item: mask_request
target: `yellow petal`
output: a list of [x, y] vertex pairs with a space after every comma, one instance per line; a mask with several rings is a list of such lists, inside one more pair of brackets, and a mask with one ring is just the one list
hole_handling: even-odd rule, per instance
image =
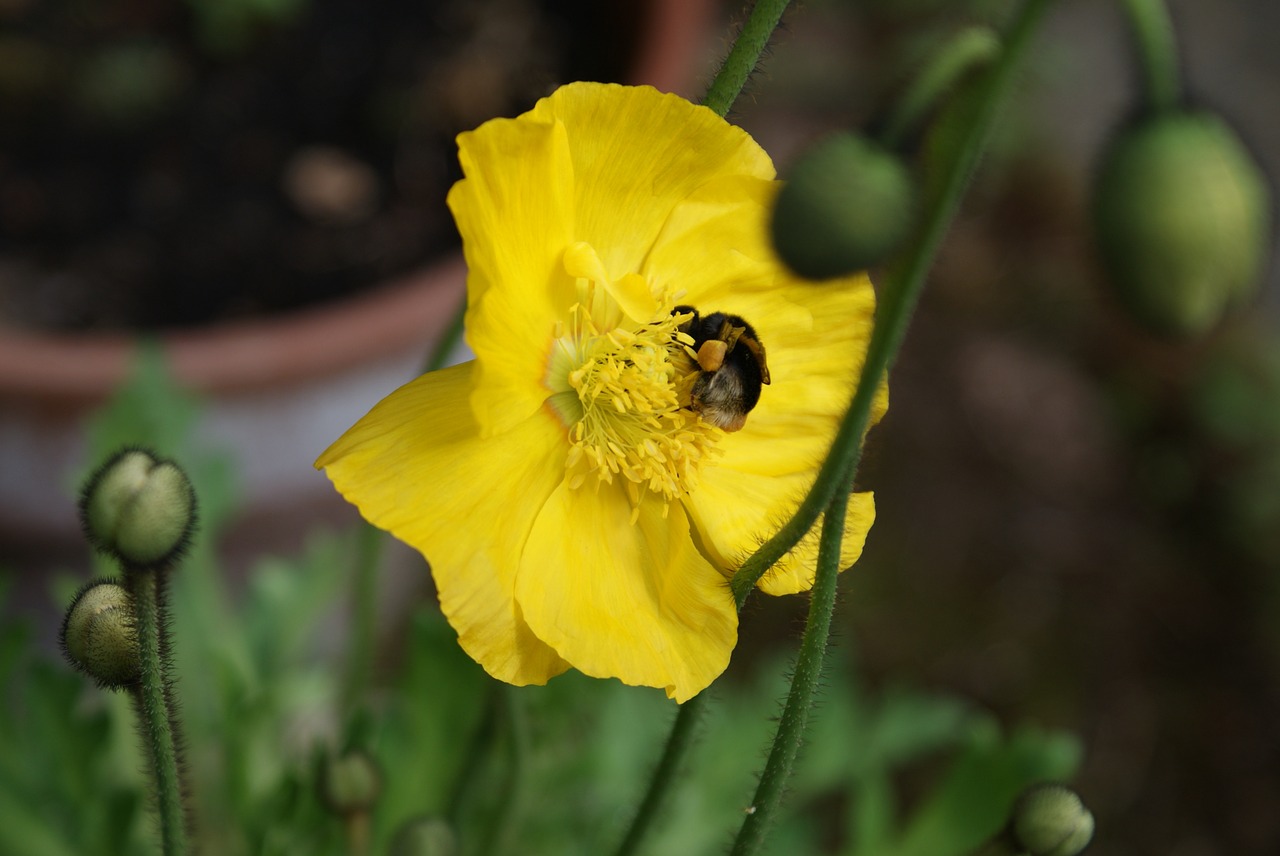
[[621, 490], [609, 485], [571, 490], [562, 484], [547, 502], [530, 535], [516, 585], [516, 598], [530, 627], [576, 669], [595, 677], [616, 677], [628, 684], [666, 688], [667, 694], [681, 703], [699, 692], [725, 669], [736, 640], [737, 614], [725, 579], [695, 550], [683, 508], [676, 502], [663, 519], [661, 503], [647, 496], [635, 525], [631, 523], [632, 510]]
[[726, 122], [709, 109], [649, 87], [625, 87], [614, 84], [571, 83], [536, 104], [531, 116], [542, 121], [560, 120], [566, 125], [575, 179], [576, 238], [596, 247], [612, 280], [638, 270], [648, 248], [652, 245], [674, 205], [707, 181], [721, 175], [748, 175], [772, 179], [776, 173], [767, 154], [742, 130]]
[[548, 395], [543, 383], [552, 332], [574, 299], [573, 282], [564, 269], [562, 258], [575, 230], [572, 203], [573, 170], [564, 126], [556, 121], [539, 121], [523, 118], [490, 120], [475, 131], [459, 135], [459, 157], [465, 177], [451, 189], [448, 200], [462, 237], [468, 273], [467, 341], [477, 356], [478, 373], [471, 402], [484, 435], [504, 432], [536, 411]]
[[613, 282], [594, 248], [586, 242], [575, 242], [564, 253], [564, 266], [569, 275], [576, 278], [582, 278], [601, 284], [632, 324], [644, 324], [653, 319], [661, 304], [647, 281], [636, 273], [629, 273]]
[[647, 284], [634, 275], [674, 206], [705, 182], [723, 175], [774, 176], [771, 161], [747, 134], [704, 108], [651, 88], [583, 83], [566, 85], [517, 119], [497, 119], [458, 137], [464, 177], [449, 194], [449, 204], [459, 225], [469, 269], [467, 337], [479, 363], [471, 403], [485, 437], [508, 429], [539, 409], [546, 397], [545, 377], [553, 330], [574, 302], [573, 280], [565, 270], [565, 249], [582, 242], [594, 248], [614, 299], [634, 321], [648, 322], [654, 302]]
[[472, 362], [421, 377], [388, 396], [329, 448], [317, 461], [346, 499], [356, 505], [368, 520], [421, 551], [430, 563], [444, 613], [459, 635], [460, 645], [494, 677], [513, 684], [541, 684], [569, 666], [530, 631], [514, 601], [515, 576], [528, 534], [545, 498], [552, 494], [563, 475], [564, 435], [554, 418], [539, 412], [507, 433], [483, 441], [467, 403], [473, 374]]
[[[700, 307], [717, 307], [741, 293], [778, 296], [776, 285], [784, 274], [768, 240], [767, 227], [769, 208], [780, 183], [753, 176], [737, 175], [709, 179], [672, 209], [641, 270], [659, 286], [683, 289], [682, 301]], [[740, 314], [734, 307], [725, 310]]]

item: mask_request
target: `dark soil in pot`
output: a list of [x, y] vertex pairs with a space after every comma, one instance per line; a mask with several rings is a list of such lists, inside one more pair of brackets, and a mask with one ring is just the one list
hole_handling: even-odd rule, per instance
[[0, 8], [0, 326], [59, 331], [173, 328], [285, 311], [337, 298], [416, 267], [458, 243], [443, 198], [458, 174], [454, 136], [493, 115], [516, 115], [560, 83], [572, 79], [619, 80], [632, 61], [636, 34], [643, 32], [643, 3], [581, 0], [198, 0], [100, 0], [47, 4], [17, 0]]

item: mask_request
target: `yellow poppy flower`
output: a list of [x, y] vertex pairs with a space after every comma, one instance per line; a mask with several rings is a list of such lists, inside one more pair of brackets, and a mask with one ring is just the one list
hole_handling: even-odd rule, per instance
[[[389, 395], [316, 461], [367, 519], [420, 550], [430, 562], [443, 610], [467, 652], [495, 677], [514, 684], [540, 684], [567, 669], [659, 688], [683, 703], [724, 671], [737, 638], [737, 615], [727, 580], [739, 563], [792, 514], [813, 480], [848, 403], [869, 335], [875, 298], [864, 275], [817, 286], [797, 281], [782, 268], [767, 240], [767, 217], [777, 185], [771, 160], [747, 134], [704, 108], [647, 87], [578, 83], [562, 87], [519, 118], [494, 120], [458, 138], [463, 172], [447, 199], [462, 235], [469, 272], [466, 330], [475, 361], [424, 375]], [[694, 406], [692, 385], [715, 365], [699, 366], [688, 329], [692, 315], [678, 306], [743, 318], [763, 346], [770, 381], [739, 431], [720, 430]], [[774, 595], [805, 590], [813, 584], [816, 537], [812, 535], [765, 576], [759, 588]], [[874, 516], [871, 496], [852, 496], [842, 567], [855, 561]]]

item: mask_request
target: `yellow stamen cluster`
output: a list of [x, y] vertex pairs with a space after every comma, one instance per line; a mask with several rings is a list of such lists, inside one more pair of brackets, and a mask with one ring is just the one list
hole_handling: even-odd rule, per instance
[[567, 385], [575, 392], [582, 414], [569, 427], [570, 448], [565, 462], [569, 488], [580, 488], [593, 474], [600, 483], [612, 484], [618, 475], [636, 512], [645, 489], [661, 495], [668, 503], [693, 487], [701, 464], [714, 449], [714, 443], [720, 432], [688, 408], [689, 390], [699, 371], [687, 353], [688, 337], [676, 330], [680, 317], [667, 316], [634, 331], [619, 327], [603, 333], [595, 327], [590, 314], [580, 305], [572, 308], [574, 366], [567, 374]]

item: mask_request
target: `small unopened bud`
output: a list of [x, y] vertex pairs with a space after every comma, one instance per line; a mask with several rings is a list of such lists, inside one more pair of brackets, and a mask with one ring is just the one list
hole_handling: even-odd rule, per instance
[[1014, 808], [1012, 828], [1015, 841], [1032, 856], [1077, 856], [1091, 841], [1094, 829], [1094, 818], [1075, 792], [1064, 786], [1056, 784], [1042, 784], [1031, 787], [1020, 796]]
[[447, 822], [440, 818], [427, 816], [411, 820], [402, 825], [393, 838], [390, 849], [390, 856], [457, 856], [459, 849], [456, 835]]
[[95, 473], [85, 487], [81, 501], [82, 520], [89, 539], [100, 549], [135, 567], [156, 567], [172, 559], [186, 547], [194, 528], [195, 516], [195, 494], [185, 473], [172, 461], [157, 458], [146, 450], [130, 449], [118, 453]]
[[61, 629], [60, 640], [64, 653], [71, 664], [91, 677], [102, 687], [118, 689], [136, 684], [140, 677], [141, 665], [132, 603], [125, 589], [112, 580], [91, 582], [79, 591], [67, 612]]
[[358, 750], [353, 750], [336, 757], [327, 757], [321, 765], [320, 776], [321, 796], [332, 811], [342, 815], [365, 812], [371, 809], [380, 795], [382, 787], [382, 775], [376, 764], [368, 754]]
[[1161, 334], [1194, 335], [1208, 330], [1235, 304], [1250, 296], [1257, 289], [1268, 254], [1270, 190], [1260, 168], [1229, 126], [1209, 112], [1178, 112], [1165, 113], [1136, 123], [1122, 130], [1106, 151], [1096, 178], [1094, 218], [1099, 250], [1122, 303], [1138, 321]]
[[854, 273], [882, 262], [900, 245], [911, 227], [915, 210], [915, 185], [910, 171], [898, 156], [863, 137], [842, 132], [816, 145], [795, 164], [789, 178], [778, 194], [771, 225], [774, 247], [785, 264], [801, 277], [816, 280]]

